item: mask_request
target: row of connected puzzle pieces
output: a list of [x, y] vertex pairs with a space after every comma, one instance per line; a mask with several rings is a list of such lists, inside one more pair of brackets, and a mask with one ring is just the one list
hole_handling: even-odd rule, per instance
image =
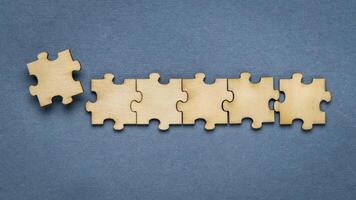
[[274, 102], [274, 110], [268, 106], [270, 101], [279, 99], [279, 90], [274, 90], [272, 77], [262, 77], [259, 83], [251, 83], [249, 73], [245, 72], [241, 74], [239, 78], [223, 79], [217, 79], [212, 85], [204, 82], [205, 75], [201, 73], [196, 74], [194, 79], [170, 79], [169, 84], [160, 84], [158, 73], [151, 73], [148, 79], [126, 79], [123, 84], [118, 85], [113, 83], [114, 75], [105, 73], [104, 79], [91, 80], [92, 91], [98, 95], [95, 103], [90, 102], [86, 103], [86, 110], [92, 113], [92, 124], [103, 124], [106, 119], [114, 120], [114, 130], [122, 130], [125, 124], [148, 124], [153, 119], [160, 120], [159, 129], [166, 130], [173, 124], [194, 124], [197, 119], [204, 119], [205, 123], [205, 129], [210, 130], [214, 129], [216, 124], [240, 124], [244, 118], [252, 118], [252, 127], [256, 129], [261, 128], [262, 123], [275, 122], [275, 111], [280, 112], [280, 124], [291, 124], [294, 119], [303, 119], [303, 130], [310, 130], [314, 124], [325, 124], [325, 113], [319, 110], [320, 101], [330, 101], [330, 92], [325, 92], [325, 79], [314, 79], [312, 84], [308, 85], [301, 83], [302, 74], [298, 73], [294, 74], [292, 79], [281, 79], [280, 86], [286, 97], [284, 103]]
[[[279, 90], [285, 94], [284, 102], [278, 102], [280, 91], [274, 90], [272, 77], [262, 77], [258, 83], [251, 83], [250, 78], [250, 73], [241, 73], [240, 78], [218, 79], [211, 85], [204, 82], [205, 75], [201, 73], [196, 74], [194, 79], [170, 79], [169, 84], [160, 84], [159, 79], [159, 74], [153, 72], [148, 79], [126, 79], [123, 84], [113, 84], [113, 74], [105, 74], [103, 79], [91, 80], [91, 90], [97, 94], [97, 99], [96, 103], [88, 102], [86, 106], [87, 111], [92, 112], [92, 124], [103, 124], [106, 119], [111, 119], [115, 121], [114, 129], [121, 130], [125, 124], [149, 124], [150, 120], [155, 119], [160, 121], [159, 129], [165, 130], [174, 124], [194, 124], [197, 119], [206, 120], [205, 128], [209, 130], [214, 129], [216, 124], [240, 124], [245, 117], [252, 119], [252, 128], [260, 128], [262, 123], [275, 122], [275, 111], [280, 113], [280, 125], [292, 124], [293, 120], [298, 119], [303, 121], [302, 129], [311, 130], [314, 124], [325, 124], [325, 113], [320, 110], [320, 102], [331, 100], [331, 93], [325, 90], [325, 79], [319, 78], [308, 84], [302, 83], [302, 74], [298, 73], [293, 74], [292, 79], [281, 79], [279, 83]], [[53, 61], [48, 60], [48, 54], [44, 52], [40, 53], [37, 60], [28, 64], [29, 74], [37, 77], [38, 85], [29, 87], [31, 95], [37, 96], [41, 106], [51, 105], [53, 96], [61, 96], [64, 104], [72, 103], [72, 97], [83, 92], [80, 82], [73, 79], [72, 72], [80, 70], [80, 63], [73, 60], [69, 50], [58, 52], [58, 58]], [[274, 101], [274, 108], [269, 107], [270, 101]]]

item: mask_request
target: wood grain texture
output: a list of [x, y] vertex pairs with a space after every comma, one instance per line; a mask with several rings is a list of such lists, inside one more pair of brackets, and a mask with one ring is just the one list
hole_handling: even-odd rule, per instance
[[80, 63], [77, 61], [73, 61], [70, 51], [68, 49], [58, 53], [58, 58], [52, 61], [48, 60], [48, 52], [42, 52], [38, 54], [38, 60], [27, 64], [30, 75], [36, 76], [38, 83], [37, 85], [29, 87], [30, 94], [37, 97], [41, 106], [45, 106], [51, 104], [53, 96], [62, 96], [62, 104], [68, 104], [72, 102], [72, 96], [82, 93], [83, 91], [82, 87], [79, 81], [75, 81], [72, 75], [73, 71], [80, 71]]
[[311, 130], [314, 124], [326, 124], [325, 113], [320, 110], [320, 105], [321, 101], [329, 102], [331, 99], [331, 94], [329, 91], [325, 91], [325, 79], [320, 78], [316, 79], [313, 79], [312, 83], [308, 84], [301, 83], [303, 76], [300, 72], [293, 74], [292, 79], [280, 79], [280, 91], [284, 92], [285, 96], [284, 102], [275, 102], [274, 107], [275, 110], [280, 113], [280, 125], [287, 125], [292, 124], [293, 120], [298, 119], [303, 121], [302, 129], [307, 130]]
[[279, 91], [273, 88], [273, 77], [262, 77], [259, 83], [254, 83], [250, 82], [251, 74], [246, 72], [241, 74], [239, 78], [228, 79], [228, 89], [234, 93], [234, 98], [232, 102], [224, 101], [223, 106], [224, 110], [228, 111], [229, 115], [229, 124], [240, 124], [243, 119], [247, 118], [252, 119], [251, 127], [257, 129], [262, 127], [262, 123], [270, 122], [274, 122], [274, 110], [269, 109], [269, 101], [272, 99], [277, 100], [279, 96]]
[[187, 93], [182, 91], [182, 79], [170, 79], [169, 84], [163, 84], [159, 83], [159, 79], [160, 75], [157, 73], [153, 73], [149, 75], [149, 79], [137, 79], [137, 89], [142, 95], [142, 100], [139, 102], [132, 102], [132, 110], [137, 112], [137, 124], [149, 124], [151, 119], [156, 119], [160, 121], [159, 129], [163, 130], [167, 130], [170, 124], [182, 124], [182, 114], [176, 109], [176, 105], [178, 101], [187, 101]]
[[91, 80], [91, 89], [95, 92], [97, 96], [97, 100], [95, 103], [89, 102], [86, 103], [86, 110], [92, 114], [92, 124], [98, 125], [103, 124], [105, 119], [112, 119], [115, 123], [113, 128], [116, 130], [120, 130], [123, 129], [125, 124], [136, 124], [136, 113], [130, 109], [131, 102], [135, 100], [139, 101], [141, 97], [140, 93], [136, 91], [136, 79], [125, 79], [123, 84], [117, 85], [113, 83], [114, 75], [112, 74], [105, 74], [103, 79], [95, 80]]
[[210, 130], [214, 129], [216, 124], [228, 124], [228, 113], [222, 109], [222, 105], [223, 101], [227, 100], [231, 101], [233, 98], [233, 94], [227, 90], [227, 79], [216, 79], [215, 83], [211, 84], [206, 84], [204, 81], [205, 76], [202, 72], [195, 75], [195, 79], [183, 79], [183, 91], [186, 91], [188, 94], [188, 100], [185, 102], [178, 102], [177, 106], [178, 110], [183, 111], [183, 124], [194, 124], [196, 119], [201, 119], [205, 120], [205, 129]]

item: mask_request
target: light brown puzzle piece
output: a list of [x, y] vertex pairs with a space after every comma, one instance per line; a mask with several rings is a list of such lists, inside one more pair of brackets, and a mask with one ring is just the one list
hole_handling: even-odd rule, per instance
[[183, 112], [183, 124], [194, 124], [196, 119], [204, 119], [206, 123], [205, 124], [205, 129], [210, 130], [214, 129], [216, 124], [227, 124], [228, 120], [228, 113], [222, 109], [222, 105], [223, 101], [227, 100], [232, 101], [233, 97], [233, 93], [227, 90], [227, 79], [216, 79], [215, 83], [211, 84], [206, 84], [204, 81], [205, 75], [202, 73], [198, 73], [195, 75], [195, 79], [183, 79], [183, 91], [186, 91], [188, 94], [188, 100], [185, 102], [178, 102], [177, 107], [179, 111]]
[[37, 85], [29, 87], [30, 94], [37, 97], [41, 106], [45, 106], [51, 104], [53, 96], [62, 96], [62, 104], [68, 104], [72, 102], [72, 96], [82, 93], [83, 91], [82, 87], [79, 81], [75, 81], [72, 75], [73, 71], [80, 71], [80, 63], [77, 61], [73, 61], [70, 51], [68, 49], [58, 53], [58, 58], [52, 61], [48, 60], [48, 52], [42, 52], [38, 54], [38, 60], [27, 64], [30, 75], [36, 76], [38, 83]]
[[176, 109], [176, 105], [178, 101], [187, 101], [187, 93], [182, 91], [182, 83], [181, 79], [170, 79], [169, 84], [163, 84], [159, 83], [159, 79], [160, 75], [157, 73], [153, 73], [149, 75], [149, 79], [137, 79], [137, 89], [142, 95], [142, 100], [139, 102], [133, 102], [131, 106], [133, 111], [137, 111], [137, 124], [149, 124], [150, 119], [155, 119], [160, 120], [159, 129], [163, 130], [167, 130], [170, 124], [182, 124], [182, 114]]
[[240, 124], [244, 118], [248, 118], [252, 119], [251, 127], [257, 129], [262, 127], [262, 123], [269, 122], [274, 122], [274, 110], [269, 109], [269, 101], [273, 99], [277, 100], [279, 96], [279, 91], [273, 88], [273, 77], [262, 77], [259, 83], [254, 83], [250, 82], [251, 73], [244, 72], [246, 73], [241, 73], [240, 78], [228, 79], [228, 89], [234, 93], [234, 98], [232, 102], [224, 101], [223, 106], [224, 110], [228, 111], [229, 115], [229, 124]]
[[325, 90], [325, 79], [317, 78], [319, 79], [313, 79], [312, 83], [308, 84], [301, 83], [303, 75], [300, 73], [296, 73], [292, 75], [292, 79], [280, 79], [280, 91], [283, 91], [285, 95], [285, 98], [284, 102], [275, 102], [274, 107], [276, 111], [280, 113], [280, 125], [287, 125], [292, 124], [293, 120], [298, 119], [303, 121], [302, 129], [307, 130], [311, 130], [314, 124], [325, 124], [326, 120], [325, 113], [320, 110], [320, 105], [321, 101], [329, 102], [331, 99], [331, 93]]
[[139, 101], [141, 97], [140, 93], [136, 91], [136, 79], [125, 79], [123, 84], [118, 85], [113, 83], [114, 75], [112, 74], [105, 74], [103, 79], [91, 80], [91, 87], [92, 91], [96, 92], [97, 97], [97, 101], [95, 103], [89, 102], [86, 103], [86, 110], [92, 114], [92, 124], [98, 125], [103, 124], [105, 119], [112, 119], [115, 123], [113, 128], [116, 130], [120, 130], [124, 128], [124, 124], [136, 124], [136, 113], [131, 110], [130, 105], [134, 100]]

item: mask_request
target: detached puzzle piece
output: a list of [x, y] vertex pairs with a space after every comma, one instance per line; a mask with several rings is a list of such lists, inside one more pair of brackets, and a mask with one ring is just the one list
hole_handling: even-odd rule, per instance
[[82, 93], [83, 91], [82, 87], [79, 81], [75, 81], [72, 75], [73, 71], [80, 71], [80, 63], [77, 61], [73, 61], [70, 51], [68, 49], [58, 53], [58, 58], [52, 61], [48, 60], [48, 52], [42, 52], [38, 54], [38, 60], [27, 64], [30, 75], [35, 75], [39, 83], [35, 86], [30, 86], [29, 89], [31, 96], [37, 96], [41, 107], [51, 104], [53, 96], [62, 96], [62, 104], [68, 104], [72, 102], [72, 96]]
[[292, 79], [280, 79], [280, 91], [283, 91], [285, 95], [285, 99], [284, 102], [275, 102], [274, 107], [275, 111], [280, 112], [280, 125], [287, 125], [292, 124], [294, 119], [299, 119], [303, 121], [302, 129], [307, 130], [311, 130], [314, 124], [325, 124], [326, 119], [325, 112], [320, 111], [320, 105], [321, 101], [329, 102], [331, 99], [331, 93], [325, 90], [325, 79], [317, 78], [319, 79], [313, 79], [312, 83], [308, 84], [301, 83], [303, 75], [300, 73], [293, 74]]
[[222, 104], [224, 100], [233, 101], [233, 96], [232, 92], [227, 90], [227, 79], [216, 79], [215, 83], [211, 84], [206, 84], [204, 81], [205, 75], [202, 73], [198, 73], [195, 75], [195, 79], [183, 79], [183, 91], [186, 91], [188, 94], [188, 100], [185, 102], [178, 102], [177, 107], [179, 111], [183, 112], [183, 124], [194, 124], [196, 119], [204, 119], [206, 123], [205, 124], [205, 129], [210, 130], [214, 129], [216, 124], [228, 124], [228, 113], [222, 109]]
[[163, 130], [167, 130], [170, 124], [182, 124], [182, 114], [176, 109], [176, 105], [178, 101], [187, 101], [187, 93], [182, 91], [182, 79], [170, 79], [169, 84], [163, 84], [159, 83], [160, 74], [156, 73], [151, 73], [148, 79], [137, 79], [137, 89], [142, 95], [142, 99], [140, 102], [136, 102], [136, 101], [132, 103], [132, 110], [137, 112], [137, 124], [149, 124], [150, 119], [155, 119], [160, 120], [159, 129]]
[[250, 82], [251, 73], [244, 72], [246, 73], [241, 73], [240, 78], [228, 79], [228, 89], [234, 93], [234, 98], [232, 102], [226, 101], [223, 104], [224, 110], [228, 111], [229, 115], [229, 124], [240, 124], [244, 118], [248, 118], [252, 119], [252, 128], [258, 129], [262, 127], [262, 123], [269, 122], [274, 122], [274, 110], [269, 109], [269, 101], [272, 99], [277, 100], [279, 97], [279, 91], [273, 88], [273, 77], [262, 77], [259, 83], [254, 83]]
[[95, 103], [89, 102], [86, 103], [86, 110], [92, 114], [92, 125], [99, 125], [103, 124], [105, 119], [112, 119], [115, 123], [113, 128], [116, 130], [120, 130], [124, 128], [124, 124], [136, 124], [136, 113], [131, 110], [131, 102], [136, 101], [140, 101], [141, 97], [139, 92], [136, 91], [136, 79], [126, 79], [123, 84], [117, 85], [113, 83], [114, 75], [112, 74], [105, 74], [103, 79], [91, 80], [91, 89], [95, 92], [97, 96], [97, 100]]

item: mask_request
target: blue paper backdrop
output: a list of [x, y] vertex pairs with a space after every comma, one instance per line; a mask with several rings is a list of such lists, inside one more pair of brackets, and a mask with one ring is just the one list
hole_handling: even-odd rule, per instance
[[[15, 1], [1, 0], [0, 5], [0, 89], [2, 96], [0, 100], [0, 199], [164, 199], [293, 199], [356, 200], [356, 172], [355, 99], [356, 29], [356, 1], [198, 1], [32, 1]], [[300, 130], [300, 121], [289, 127], [281, 127], [277, 124], [265, 125], [260, 131], [252, 131], [249, 119], [240, 126], [221, 126], [208, 133], [202, 129], [204, 124], [201, 120], [195, 126], [173, 127], [166, 133], [158, 132], [156, 121], [147, 127], [129, 127], [121, 132], [114, 132], [110, 121], [102, 127], [91, 127], [90, 116], [84, 109], [84, 103], [88, 100], [94, 101], [96, 96], [90, 93], [89, 81], [93, 78], [101, 78], [106, 71], [114, 73], [119, 83], [125, 78], [145, 78], [152, 72], [160, 72], [164, 83], [171, 77], [192, 77], [197, 72], [205, 72], [209, 82], [219, 77], [235, 77], [244, 71], [250, 71], [256, 81], [263, 75], [273, 76], [277, 79], [290, 77], [292, 72], [299, 71], [304, 73], [307, 81], [314, 77], [326, 77], [327, 87], [333, 94], [332, 104], [322, 104], [322, 108], [327, 111], [327, 125], [315, 127], [309, 134]], [[60, 98], [52, 105], [45, 109], [40, 108], [35, 97], [29, 96], [28, 87], [36, 81], [28, 76], [26, 64], [36, 59], [37, 52], [48, 51], [54, 59], [57, 52], [70, 47], [75, 58], [81, 61], [82, 69], [76, 76], [83, 84], [86, 93], [77, 97], [74, 103], [66, 107], [60, 104]]]

